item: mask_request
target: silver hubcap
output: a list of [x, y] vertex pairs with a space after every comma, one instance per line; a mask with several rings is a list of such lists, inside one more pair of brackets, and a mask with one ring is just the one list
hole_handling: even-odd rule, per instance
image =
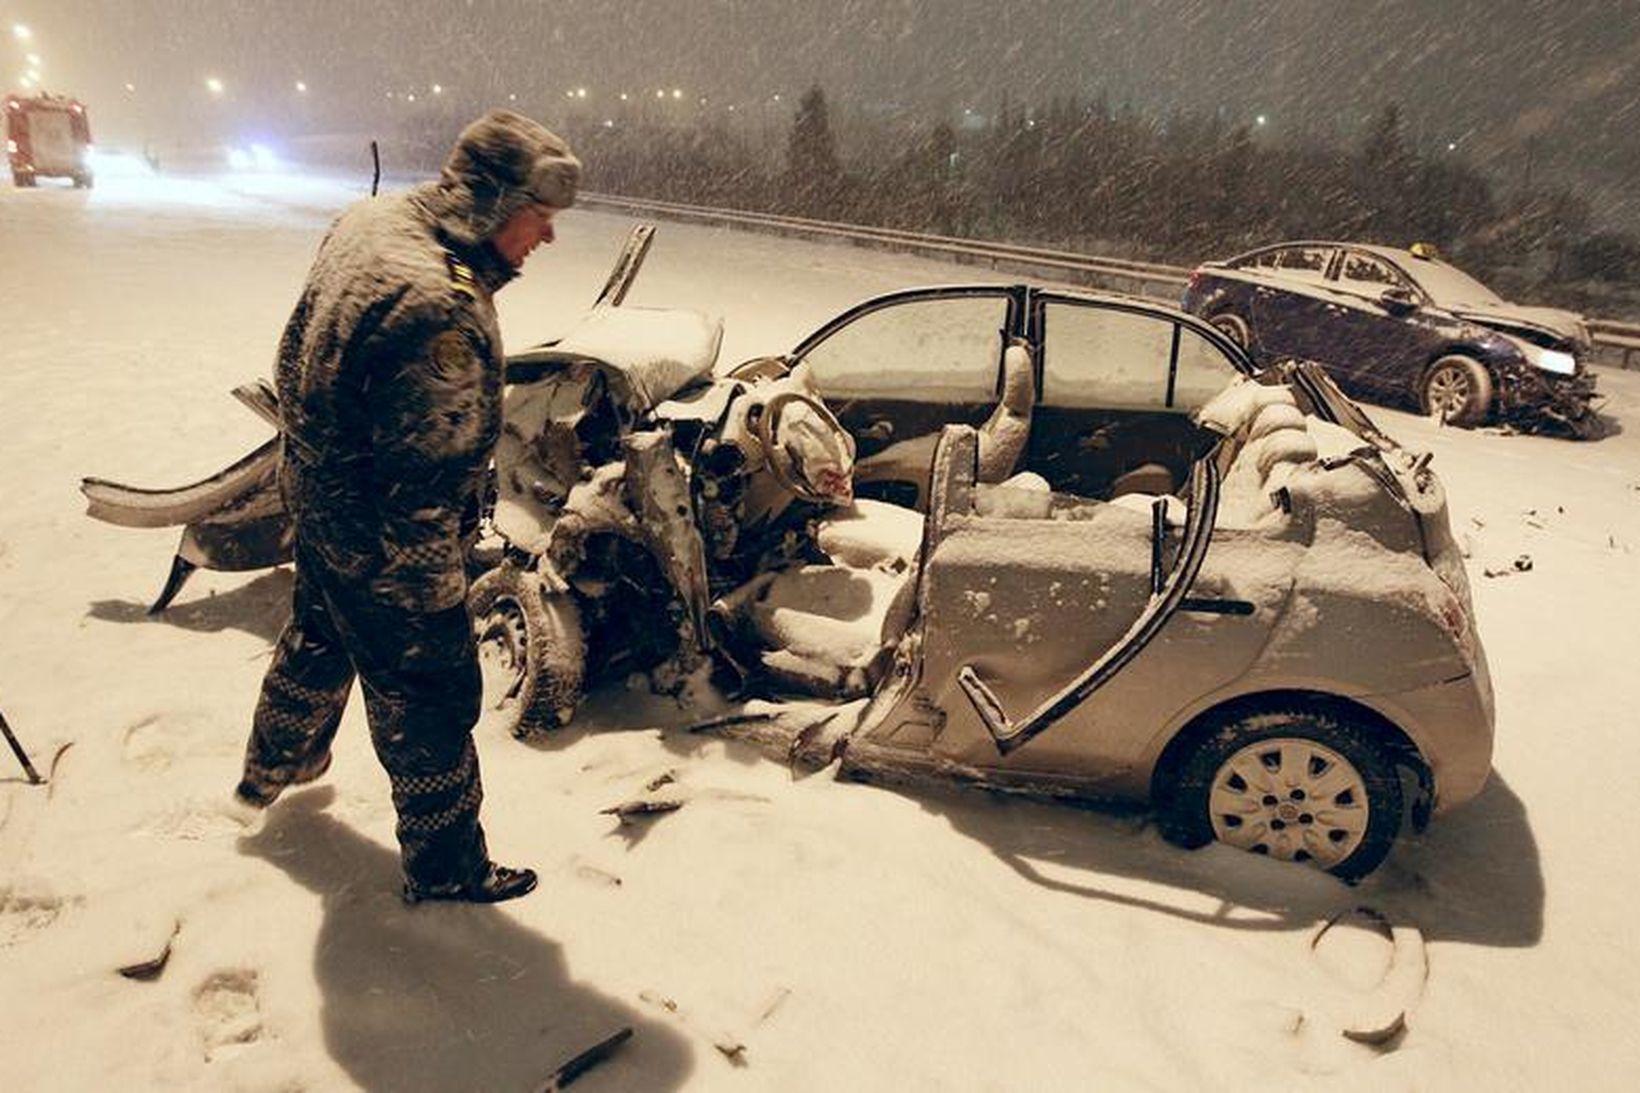
[[1247, 745], [1230, 756], [1215, 775], [1207, 802], [1216, 839], [1238, 848], [1284, 860], [1313, 862], [1326, 869], [1346, 859], [1363, 841], [1371, 811], [1364, 779], [1353, 765], [1336, 751], [1308, 739], [1277, 737]]
[[1462, 410], [1469, 398], [1470, 388], [1468, 377], [1459, 369], [1447, 367], [1439, 369], [1430, 376], [1427, 387], [1428, 399], [1431, 413], [1443, 419]]

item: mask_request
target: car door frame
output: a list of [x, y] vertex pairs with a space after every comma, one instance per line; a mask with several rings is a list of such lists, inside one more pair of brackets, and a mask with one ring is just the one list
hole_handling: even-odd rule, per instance
[[[1164, 454], [1170, 457], [1167, 468], [1180, 486], [1207, 439], [1189, 419], [1188, 408], [1178, 407], [1176, 393], [1183, 328], [1189, 328], [1225, 356], [1234, 373], [1250, 377], [1258, 371], [1247, 351], [1200, 318], [1178, 310], [1128, 298], [1048, 288], [1032, 288], [1029, 293], [1026, 336], [1032, 348], [1037, 397], [1029, 445], [1023, 468], [1043, 473], [1054, 489], [1090, 497], [1106, 496], [1121, 477]], [[1049, 340], [1054, 336], [1046, 314], [1050, 305], [1064, 304], [1139, 315], [1173, 327], [1161, 404], [1155, 407], [1056, 407], [1046, 372]], [[1084, 436], [1075, 443], [1083, 444], [1102, 435], [1107, 452], [1113, 445], [1118, 451], [1098, 473], [1073, 472], [1057, 477], [1049, 472], [1047, 450], [1063, 443], [1067, 429], [1058, 427], [1061, 419]], [[1178, 434], [1157, 441], [1155, 428], [1145, 426], [1164, 426], [1164, 432]], [[1141, 458], [1138, 464], [1121, 453], [1128, 449]]]
[[[935, 300], [975, 299], [1006, 301], [1006, 306], [1000, 327], [990, 395], [974, 403], [938, 403], [948, 411], [943, 417], [931, 412], [926, 415], [928, 428], [903, 431], [893, 414], [880, 409], [882, 404], [917, 404], [915, 398], [861, 397], [839, 397], [827, 391], [820, 377], [815, 377], [817, 387], [835, 416], [857, 443], [857, 461], [863, 462], [893, 444], [928, 437], [930, 453], [941, 429], [948, 424], [979, 425], [993, 411], [1002, 384], [1002, 354], [1010, 341], [1023, 335], [1030, 289], [1023, 284], [975, 283], [928, 286], [894, 291], [869, 298], [838, 314], [802, 339], [784, 358], [788, 369], [798, 369], [817, 348], [866, 317], [894, 308]], [[885, 435], [874, 435], [884, 422], [891, 427]]]

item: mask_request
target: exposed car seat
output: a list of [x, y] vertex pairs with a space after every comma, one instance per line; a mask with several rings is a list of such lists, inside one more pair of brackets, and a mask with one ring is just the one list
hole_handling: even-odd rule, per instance
[[[1030, 434], [1032, 412], [1036, 399], [1036, 387], [1029, 345], [1023, 341], [1013, 341], [1003, 352], [1001, 366], [1001, 389], [998, 403], [979, 429], [979, 482], [998, 483], [1011, 476], [1026, 451]], [[916, 509], [926, 509], [928, 498], [928, 480], [939, 433], [935, 432], [893, 444], [869, 457], [856, 461], [854, 477], [857, 484], [882, 481], [911, 482], [917, 486]]]

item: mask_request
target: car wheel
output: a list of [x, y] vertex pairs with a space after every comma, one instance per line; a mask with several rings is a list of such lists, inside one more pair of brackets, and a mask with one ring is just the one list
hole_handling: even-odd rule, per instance
[[582, 696], [585, 670], [585, 647], [579, 608], [570, 593], [545, 590], [537, 574], [504, 563], [484, 574], [471, 586], [468, 603], [477, 636], [486, 705], [504, 712], [506, 726], [514, 737], [525, 739], [569, 722]]
[[13, 172], [13, 178], [14, 186], [18, 188], [26, 188], [33, 187], [36, 181], [35, 176], [31, 174], [20, 172]]
[[1322, 712], [1290, 710], [1244, 715], [1210, 734], [1184, 758], [1160, 810], [1163, 835], [1185, 846], [1198, 846], [1217, 840], [1237, 848], [1283, 860], [1310, 863], [1346, 880], [1360, 879], [1378, 866], [1390, 850], [1401, 825], [1403, 802], [1397, 769], [1363, 728]]
[[1451, 355], [1437, 359], [1425, 375], [1422, 392], [1424, 413], [1447, 423], [1468, 427], [1481, 425], [1488, 417], [1493, 395], [1493, 382], [1486, 368], [1469, 356]]
[[1209, 324], [1243, 349], [1249, 348], [1251, 341], [1250, 327], [1247, 321], [1237, 314], [1230, 312], [1223, 312], [1208, 319]]

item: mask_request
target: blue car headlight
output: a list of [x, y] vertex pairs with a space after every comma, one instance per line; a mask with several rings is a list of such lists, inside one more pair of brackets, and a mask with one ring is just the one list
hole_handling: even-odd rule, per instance
[[1573, 375], [1576, 369], [1576, 362], [1573, 354], [1560, 350], [1534, 348], [1536, 351], [1528, 354], [1529, 361], [1541, 370], [1562, 375]]

